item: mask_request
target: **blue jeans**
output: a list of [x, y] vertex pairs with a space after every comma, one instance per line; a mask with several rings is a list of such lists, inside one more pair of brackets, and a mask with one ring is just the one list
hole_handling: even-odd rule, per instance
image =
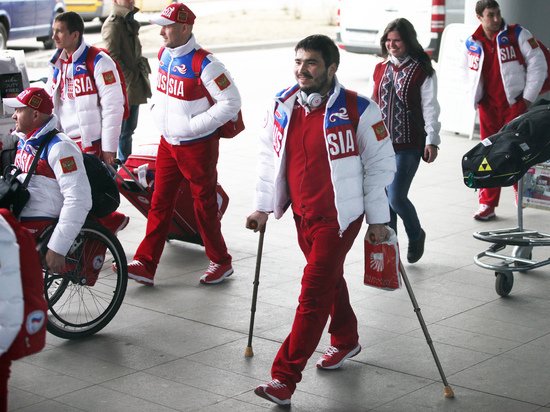
[[138, 119], [139, 115], [139, 105], [129, 105], [129, 117], [122, 122], [121, 130], [121, 134], [119, 139], [118, 152], [118, 158], [124, 163], [132, 152], [132, 136], [137, 126]]
[[419, 165], [421, 157], [421, 150], [400, 150], [395, 152], [396, 168], [396, 172], [392, 184], [387, 187], [390, 206], [390, 221], [389, 226], [397, 232], [397, 215], [403, 220], [404, 226], [409, 240], [415, 241], [419, 239], [421, 235], [421, 226], [414, 206], [408, 197], [410, 187]]

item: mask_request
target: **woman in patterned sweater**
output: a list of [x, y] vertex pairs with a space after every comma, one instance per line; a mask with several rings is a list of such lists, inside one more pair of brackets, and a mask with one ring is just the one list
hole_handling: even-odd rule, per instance
[[388, 195], [391, 208], [391, 217], [390, 226], [397, 231], [397, 215], [402, 219], [409, 241], [407, 259], [409, 263], [416, 263], [423, 255], [425, 238], [426, 234], [422, 228], [414, 206], [407, 196], [413, 179], [422, 157], [428, 164], [436, 159], [438, 150], [440, 125], [438, 119], [440, 110], [437, 98], [437, 79], [429, 57], [417, 40], [417, 34], [412, 24], [404, 18], [398, 18], [388, 24], [380, 41], [382, 54], [386, 59], [375, 67], [370, 95], [379, 104], [385, 124], [391, 136], [396, 156], [397, 171], [393, 182], [388, 188]]

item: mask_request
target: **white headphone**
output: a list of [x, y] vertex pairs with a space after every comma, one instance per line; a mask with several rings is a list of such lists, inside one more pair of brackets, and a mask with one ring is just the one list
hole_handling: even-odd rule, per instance
[[312, 93], [308, 96], [304, 91], [300, 91], [299, 98], [300, 102], [302, 105], [306, 105], [313, 108], [316, 108], [322, 105], [322, 104], [325, 99], [321, 94], [317, 93]]

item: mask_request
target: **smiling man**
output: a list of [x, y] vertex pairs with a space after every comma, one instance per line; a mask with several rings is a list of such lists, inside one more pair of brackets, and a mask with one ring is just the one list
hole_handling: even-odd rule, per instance
[[[503, 20], [498, 2], [494, 0], [481, 0], [476, 3], [476, 15], [481, 24], [465, 43], [463, 68], [467, 71], [467, 89], [475, 109], [479, 108], [480, 132], [482, 140], [498, 132], [505, 124], [526, 111], [537, 97], [547, 76], [547, 65], [543, 52], [530, 32], [520, 25], [507, 25]], [[501, 188], [479, 189], [479, 208], [473, 217], [477, 220], [486, 221], [495, 217], [495, 209], [499, 203]], [[515, 192], [517, 204], [517, 186], [513, 186]]]
[[[318, 345], [329, 316], [330, 322], [331, 345], [317, 363], [318, 368], [328, 370], [337, 369], [347, 360], [361, 351], [357, 329], [357, 320], [350, 304], [343, 268], [345, 258], [361, 228], [363, 219], [369, 224], [366, 239], [374, 238], [376, 243], [388, 240], [389, 232], [385, 224], [391, 220], [385, 187], [392, 182], [395, 169], [394, 152], [378, 106], [371, 100], [345, 89], [337, 80], [336, 73], [339, 63], [339, 50], [328, 36], [314, 35], [301, 40], [295, 48], [294, 72], [297, 84], [279, 93], [269, 107], [260, 140], [259, 169], [254, 205], [255, 210], [247, 219], [247, 227], [261, 230], [271, 212], [279, 220], [290, 202], [296, 226], [299, 245], [307, 260], [303, 273], [301, 294], [292, 329], [277, 354], [271, 370], [273, 380], [254, 389], [257, 395], [280, 405], [290, 405], [290, 399], [302, 377], [302, 371]], [[259, 225], [250, 225], [253, 220]]]
[[195, 20], [195, 14], [184, 4], [174, 2], [150, 22], [161, 26], [160, 34], [164, 42], [164, 46], [159, 53], [159, 64], [156, 89], [153, 94], [151, 112], [156, 126], [162, 135], [156, 160], [155, 188], [147, 221], [146, 235], [137, 250], [132, 262], [128, 264], [128, 276], [142, 284], [153, 285], [156, 271], [169, 229], [179, 187], [183, 179], [189, 180], [199, 230], [210, 265], [199, 281], [206, 284], [219, 283], [233, 274], [232, 258], [227, 249], [221, 230], [221, 224], [217, 203], [217, 165], [219, 149], [219, 128], [238, 114], [241, 106], [240, 94], [229, 73], [221, 62], [203, 50], [196, 41], [192, 31]]

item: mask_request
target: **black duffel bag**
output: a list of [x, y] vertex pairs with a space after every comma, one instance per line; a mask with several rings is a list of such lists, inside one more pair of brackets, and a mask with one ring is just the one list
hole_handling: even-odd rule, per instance
[[525, 113], [517, 117], [507, 124], [497, 133], [483, 140], [463, 156], [462, 164], [464, 183], [470, 188], [488, 188], [510, 186], [518, 182], [532, 166], [550, 159], [550, 102], [546, 100], [540, 100]]
[[83, 153], [83, 158], [84, 164], [90, 185], [92, 198], [92, 206], [90, 213], [99, 218], [105, 217], [117, 210], [120, 204], [120, 196], [117, 184], [102, 161], [97, 157], [91, 154]]
[[18, 180], [17, 176], [23, 172], [16, 166], [11, 165], [6, 168], [3, 175], [0, 178], [0, 208], [4, 208], [9, 210], [18, 218], [23, 208], [31, 197], [25, 185]]

